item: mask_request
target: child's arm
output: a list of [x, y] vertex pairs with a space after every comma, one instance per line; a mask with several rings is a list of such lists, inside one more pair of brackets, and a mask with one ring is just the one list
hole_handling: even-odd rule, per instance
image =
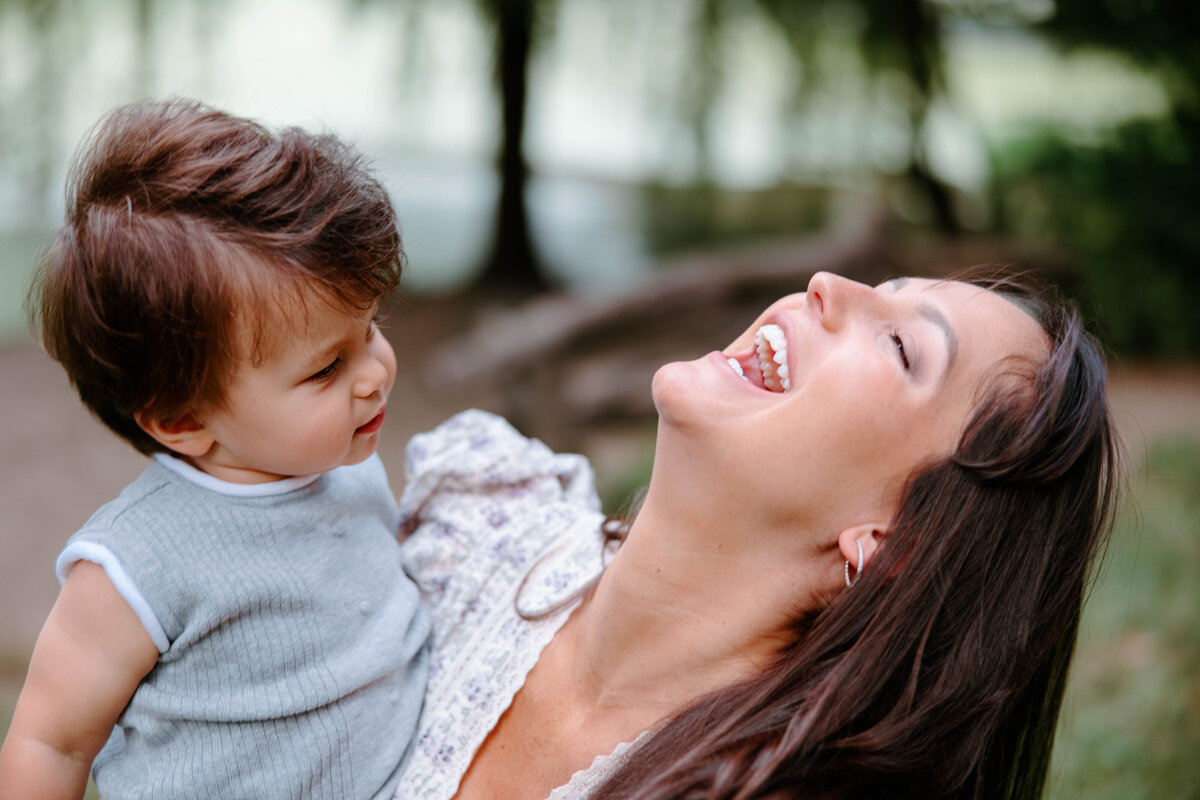
[[118, 593], [101, 567], [82, 560], [74, 565], [38, 638], [26, 680], [7, 736], [0, 752], [0, 798], [80, 798], [84, 792], [91, 763], [111, 733], [114, 724], [140, 682], [156, 663], [159, 652], [134, 611]]

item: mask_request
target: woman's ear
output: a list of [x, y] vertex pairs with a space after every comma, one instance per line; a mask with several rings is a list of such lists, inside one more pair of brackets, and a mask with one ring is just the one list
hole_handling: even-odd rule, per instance
[[880, 546], [885, 543], [890, 534], [885, 523], [876, 522], [852, 526], [842, 531], [838, 538], [838, 546], [845, 560], [850, 563], [852, 573], [859, 568], [859, 543], [862, 547], [862, 564], [863, 570], [867, 567]]
[[134, 416], [137, 424], [149, 435], [169, 450], [189, 457], [201, 457], [210, 450], [214, 442], [214, 438], [206, 426], [197, 421], [190, 412], [177, 419], [169, 422], [151, 418], [142, 411]]

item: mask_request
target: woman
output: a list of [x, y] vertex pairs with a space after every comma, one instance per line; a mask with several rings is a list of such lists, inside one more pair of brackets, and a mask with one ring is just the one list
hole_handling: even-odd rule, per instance
[[652, 478], [641, 509], [605, 569], [600, 541], [620, 533], [600, 515], [585, 461], [552, 453], [491, 415], [469, 411], [409, 445], [410, 482], [402, 502], [413, 534], [405, 544], [407, 566], [431, 601], [435, 619], [434, 663], [419, 735], [398, 796], [481, 798], [1037, 797], [1041, 793], [1089, 567], [1105, 532], [1112, 497], [1113, 457], [1102, 354], [1071, 312], [1025, 297], [959, 282], [896, 279], [874, 288], [818, 273], [805, 292], [778, 300], [725, 352], [661, 368], [652, 386], [660, 423]]

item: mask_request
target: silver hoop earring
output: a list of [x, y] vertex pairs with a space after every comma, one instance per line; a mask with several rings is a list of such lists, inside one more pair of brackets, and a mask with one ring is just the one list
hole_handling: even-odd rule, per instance
[[860, 539], [856, 539], [857, 553], [858, 557], [856, 570], [853, 582], [850, 577], [850, 569], [851, 565], [849, 561], [845, 561], [844, 572], [845, 583], [848, 588], [852, 588], [860, 577], [864, 564], [864, 553], [862, 543]]

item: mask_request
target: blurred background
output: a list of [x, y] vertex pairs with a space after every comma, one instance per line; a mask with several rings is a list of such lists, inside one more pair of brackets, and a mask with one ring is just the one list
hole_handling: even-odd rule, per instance
[[34, 266], [62, 216], [62, 185], [75, 143], [112, 106], [146, 97], [189, 96], [275, 127], [297, 125], [332, 132], [367, 153], [397, 206], [410, 263], [386, 322], [401, 368], [381, 451], [398, 492], [403, 486], [403, 442], [463, 407], [489, 407], [553, 446], [590, 455], [609, 511], [618, 511], [647, 476], [654, 427], [648, 382], [657, 365], [722, 347], [779, 293], [800, 290], [818, 268], [869, 281], [901, 274], [943, 275], [976, 263], [1023, 269], [1045, 276], [1077, 300], [1112, 351], [1112, 400], [1125, 445], [1127, 498], [1090, 604], [1056, 750], [1050, 795], [1065, 798], [1200, 798], [1200, 306], [1200, 6], [1189, 0], [147, 0], [0, 0], [0, 622], [0, 731], [6, 724], [38, 630], [56, 594], [52, 560], [70, 533], [141, 470], [145, 461], [87, 417], [58, 369], [32, 343], [21, 304]]

